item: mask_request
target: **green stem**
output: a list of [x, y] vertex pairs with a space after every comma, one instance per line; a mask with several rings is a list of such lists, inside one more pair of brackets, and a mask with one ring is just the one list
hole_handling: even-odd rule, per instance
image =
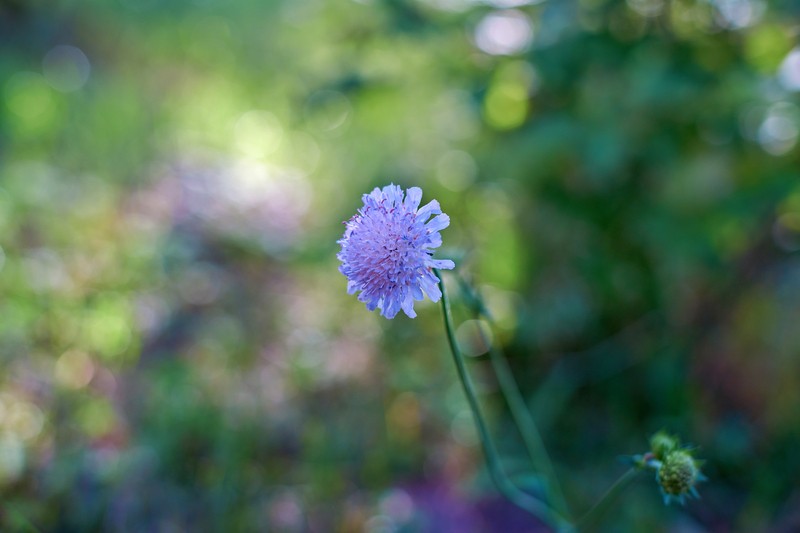
[[17, 526], [23, 530], [32, 533], [41, 533], [41, 531], [29, 520], [23, 514], [13, 507], [10, 503], [6, 502], [4, 506], [7, 512], [15, 517], [17, 522]]
[[544, 474], [546, 481], [546, 491], [555, 501], [556, 507], [563, 513], [568, 514], [568, 507], [550, 459], [541, 436], [518, 388], [509, 365], [504, 356], [492, 343], [490, 347], [490, 359], [502, 391], [504, 395], [517, 428], [518, 429], [535, 470]]
[[565, 518], [549, 506], [513, 485], [502, 470], [497, 452], [490, 438], [486, 424], [481, 413], [473, 385], [455, 337], [448, 297], [441, 273], [435, 268], [434, 273], [439, 279], [439, 283], [442, 294], [442, 306], [447, 336], [459, 377], [461, 382], [476, 425], [486, 458], [488, 468], [492, 479], [499, 491], [510, 501], [519, 507], [528, 511], [543, 521], [561, 530], [572, 530], [571, 525]]
[[595, 505], [580, 518], [576, 524], [576, 529], [580, 531], [588, 527], [602, 515], [614, 498], [621, 493], [636, 476], [639, 472], [639, 469], [632, 467], [623, 474], [606, 492]]
[[[568, 507], [552, 463], [540, 433], [513, 376], [512, 371], [503, 353], [494, 343], [489, 341], [480, 325], [478, 329], [483, 343], [489, 347], [490, 359], [499, 384], [513, 418], [535, 470], [544, 474], [546, 482], [546, 493], [555, 500], [555, 504], [559, 511], [565, 515], [569, 514]], [[474, 300], [473, 311], [475, 318], [484, 318], [491, 327], [492, 321], [479, 294], [468, 284], [464, 278], [457, 274], [460, 283], [465, 290], [470, 291], [470, 297]]]

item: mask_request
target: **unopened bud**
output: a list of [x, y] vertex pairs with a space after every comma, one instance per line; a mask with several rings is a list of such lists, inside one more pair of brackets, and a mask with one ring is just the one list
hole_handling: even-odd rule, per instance
[[659, 461], [664, 461], [667, 455], [671, 452], [678, 449], [680, 447], [680, 443], [677, 437], [672, 436], [663, 431], [659, 431], [650, 438], [650, 449], [651, 451]]
[[685, 496], [698, 497], [695, 487], [696, 483], [705, 479], [699, 469], [697, 462], [688, 451], [679, 449], [667, 453], [658, 470], [657, 479], [667, 504], [673, 499], [683, 504]]

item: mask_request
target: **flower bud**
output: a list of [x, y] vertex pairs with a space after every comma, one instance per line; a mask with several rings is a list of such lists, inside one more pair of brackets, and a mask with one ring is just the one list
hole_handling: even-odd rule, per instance
[[697, 482], [705, 479], [698, 467], [697, 462], [687, 450], [676, 449], [667, 453], [657, 473], [657, 480], [661, 488], [666, 505], [673, 499], [683, 504], [686, 495], [697, 497], [695, 486]]
[[669, 453], [679, 448], [680, 444], [678, 438], [670, 435], [663, 431], [659, 431], [650, 438], [650, 449], [651, 451], [659, 461], [663, 461]]

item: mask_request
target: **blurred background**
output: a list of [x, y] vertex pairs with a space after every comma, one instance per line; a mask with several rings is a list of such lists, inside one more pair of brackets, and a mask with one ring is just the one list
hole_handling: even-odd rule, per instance
[[[644, 474], [597, 527], [603, 531], [800, 531], [800, 300], [799, 4], [791, 0], [104, 0], [68, 1], [2, 0], [0, 7], [0, 527], [1, 531], [112, 531], [441, 532], [544, 531], [535, 520], [500, 500], [482, 468], [483, 459], [444, 337], [440, 309], [429, 301], [418, 305], [419, 318], [385, 320], [348, 295], [335, 257], [345, 221], [361, 206], [361, 194], [390, 182], [424, 188], [424, 202], [436, 197], [452, 220], [438, 257], [458, 259], [460, 272], [478, 285], [496, 319], [492, 340], [505, 350], [550, 450], [573, 510], [580, 515], [625, 469], [618, 456], [645, 452], [649, 435], [662, 428], [680, 434], [706, 460], [700, 501], [665, 508], [655, 482]], [[507, 468], [524, 486], [537, 486], [463, 301], [448, 273], [459, 332]]]

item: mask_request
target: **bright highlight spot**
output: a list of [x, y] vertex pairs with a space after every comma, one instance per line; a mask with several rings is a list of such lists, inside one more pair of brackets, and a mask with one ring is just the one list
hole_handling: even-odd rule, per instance
[[798, 121], [800, 114], [794, 105], [786, 103], [779, 103], [772, 106], [758, 129], [757, 138], [764, 150], [773, 155], [782, 155], [792, 149], [796, 144], [798, 136]]
[[51, 49], [45, 56], [43, 60], [43, 73], [51, 87], [62, 92], [70, 92], [78, 90], [84, 86], [90, 77], [91, 66], [87, 56], [77, 47], [66, 45], [58, 45]]
[[283, 129], [277, 118], [271, 112], [259, 110], [252, 110], [245, 113], [237, 120], [234, 130], [234, 141], [236, 146], [242, 153], [255, 158], [266, 156], [275, 152], [280, 145], [283, 135]]
[[118, 359], [130, 345], [132, 338], [132, 327], [133, 320], [128, 304], [123, 297], [112, 294], [107, 294], [98, 300], [95, 307], [87, 316], [84, 323], [84, 334], [88, 345], [102, 357], [108, 360]]
[[780, 67], [778, 75], [780, 81], [784, 88], [790, 91], [800, 91], [800, 47], [793, 48], [783, 61]]
[[523, 52], [531, 45], [534, 36], [532, 24], [526, 15], [516, 10], [506, 10], [488, 14], [478, 24], [475, 30], [474, 40], [479, 49], [489, 54], [496, 55], [513, 55]]
[[733, 29], [740, 29], [745, 28], [754, 24], [760, 19], [764, 12], [766, 7], [763, 1], [759, 0], [716, 0], [715, 3], [717, 10], [717, 23], [723, 27]]
[[30, 133], [40, 132], [47, 129], [52, 123], [56, 115], [56, 104], [52, 90], [42, 75], [32, 72], [19, 72], [11, 77], [4, 86], [4, 94], [6, 105], [21, 130]]
[[493, 339], [492, 332], [487, 323], [481, 320], [467, 320], [460, 325], [456, 332], [456, 336], [459, 347], [464, 355], [470, 357], [475, 357], [487, 353], [492, 345]]
[[44, 415], [39, 407], [30, 402], [17, 400], [6, 406], [3, 428], [10, 432], [23, 441], [32, 439], [39, 435], [44, 425]]
[[493, 79], [486, 96], [484, 103], [484, 115], [487, 122], [497, 130], [506, 130], [516, 128], [524, 123], [528, 114], [530, 93], [535, 90], [537, 82], [535, 71], [526, 63], [522, 61], [515, 61], [499, 68]]
[[95, 367], [90, 357], [84, 352], [77, 350], [69, 350], [60, 356], [55, 366], [55, 377], [58, 383], [66, 387], [74, 389], [79, 389], [85, 387], [91, 380], [95, 372]]
[[746, 33], [745, 39], [745, 53], [750, 63], [765, 73], [772, 74], [779, 66], [784, 58], [791, 48], [793, 40], [790, 33], [782, 26], [778, 24], [761, 24]]

